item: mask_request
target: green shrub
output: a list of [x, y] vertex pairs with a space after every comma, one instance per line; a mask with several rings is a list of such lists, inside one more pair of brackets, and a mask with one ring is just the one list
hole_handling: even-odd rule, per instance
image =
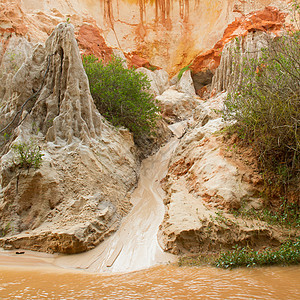
[[13, 160], [13, 164], [18, 167], [28, 169], [32, 167], [33, 168], [37, 169], [41, 166], [43, 153], [42, 154], [38, 145], [37, 145], [32, 141], [30, 142], [24, 142], [13, 145], [14, 156]]
[[180, 80], [184, 72], [190, 69], [190, 67], [192, 64], [191, 62], [190, 64], [184, 67], [179, 71], [178, 76], [178, 80]]
[[110, 62], [106, 65], [93, 56], [83, 56], [83, 64], [89, 80], [91, 94], [100, 113], [115, 126], [123, 126], [129, 129], [136, 137], [145, 134], [149, 134], [155, 126], [158, 118], [158, 108], [155, 104], [153, 95], [149, 92], [150, 86], [150, 82], [144, 74], [123, 67], [121, 58], [112, 57]]
[[1, 226], [0, 227], [0, 237], [3, 237], [7, 235], [11, 229], [10, 227], [10, 223], [5, 224], [7, 225]]
[[228, 119], [233, 119], [237, 121], [233, 128], [247, 143], [251, 144], [257, 149], [260, 165], [265, 178], [270, 184], [287, 187], [292, 182], [296, 183], [299, 182], [300, 172], [300, 31], [292, 33], [287, 33], [280, 37], [269, 39], [267, 48], [263, 49], [262, 56], [258, 59], [252, 59], [244, 62], [241, 66], [243, 74], [242, 81], [228, 97], [225, 103], [224, 117]]
[[296, 238], [298, 240], [294, 241], [289, 240], [282, 244], [277, 250], [273, 250], [268, 248], [260, 252], [244, 247], [235, 247], [233, 251], [228, 251], [220, 255], [219, 259], [215, 262], [215, 266], [222, 268], [234, 268], [243, 266], [245, 267], [260, 266], [281, 264], [283, 265], [300, 264], [300, 238]]
[[272, 211], [269, 207], [258, 209], [252, 208], [246, 210], [243, 204], [239, 209], [235, 210], [232, 209], [231, 212], [235, 217], [240, 216], [247, 219], [257, 219], [266, 222], [271, 225], [277, 225], [290, 228], [295, 227], [300, 227], [300, 209], [297, 203], [291, 203], [285, 199], [281, 199], [282, 204], [278, 207], [276, 207], [276, 211], [273, 207]]

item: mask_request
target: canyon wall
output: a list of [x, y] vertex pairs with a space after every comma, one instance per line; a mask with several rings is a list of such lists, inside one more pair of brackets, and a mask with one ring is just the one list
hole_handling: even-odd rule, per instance
[[[167, 176], [163, 183], [167, 194], [165, 202], [169, 206], [161, 230], [161, 242], [165, 249], [176, 253], [200, 250], [192, 242], [190, 247], [183, 247], [201, 236], [202, 232], [198, 222], [211, 226], [211, 216], [217, 223], [215, 214], [208, 213], [199, 200], [213, 202], [213, 209], [230, 209], [232, 205], [241, 205], [239, 199], [247, 197], [252, 204], [255, 193], [241, 175], [235, 176], [235, 166], [223, 167], [223, 156], [214, 147], [222, 142], [213, 138], [208, 142], [203, 131], [211, 126], [195, 94], [190, 71], [184, 73], [179, 83], [177, 75], [168, 83], [168, 74], [172, 76], [192, 61], [193, 76], [208, 69], [213, 73], [220, 62], [221, 49], [225, 46], [224, 56], [213, 83], [216, 92], [230, 87], [232, 73], [237, 73], [230, 66], [232, 59], [225, 44], [238, 35], [247, 36], [245, 43], [249, 40], [256, 42], [254, 31], [270, 31], [275, 33], [283, 28], [287, 3], [282, 0], [235, 1], [203, 0], [184, 1], [156, 0], [151, 1], [91, 0], [48, 1], [44, 0], [0, 0], [0, 82], [0, 131], [11, 121], [12, 126], [0, 136], [1, 171], [0, 202], [0, 214], [1, 230], [10, 229], [9, 235], [0, 238], [0, 246], [7, 248], [22, 248], [52, 252], [75, 253], [91, 249], [117, 229], [123, 216], [127, 214], [131, 206], [129, 197], [135, 186], [139, 175], [139, 164], [136, 147], [130, 133], [124, 129], [115, 129], [99, 115], [90, 95], [87, 78], [82, 66], [80, 53], [93, 53], [107, 61], [113, 52], [128, 59], [130, 63], [141, 66], [146, 64], [163, 68], [169, 72], [144, 70], [153, 80], [159, 77], [164, 84], [157, 86], [163, 116], [170, 122], [186, 119], [194, 110], [195, 128], [182, 137], [181, 145], [173, 155]], [[34, 140], [43, 155], [43, 162], [40, 170], [21, 169], [13, 164], [13, 146]], [[239, 242], [241, 230], [250, 232], [243, 241], [255, 240], [258, 230], [249, 230], [235, 223], [236, 234], [234, 242]], [[197, 216], [189, 224], [183, 223], [189, 210], [185, 207], [181, 209], [182, 199], [188, 200], [182, 204], [198, 203], [191, 207], [191, 214]], [[216, 238], [216, 247], [233, 243], [226, 238], [231, 229], [227, 227], [225, 239], [220, 244]], [[278, 241], [268, 229], [263, 228], [262, 237]], [[219, 194], [205, 183], [211, 179], [218, 183]], [[205, 233], [204, 243], [208, 245], [210, 241], [210, 231]], [[232, 181], [231, 191], [235, 194], [221, 188]], [[223, 126], [214, 129], [221, 130], [224, 126], [217, 120], [214, 124]], [[223, 229], [215, 226], [217, 236]], [[208, 166], [207, 170], [201, 170], [203, 164]], [[198, 121], [203, 117], [206, 123]], [[197, 110], [201, 118], [196, 117]], [[219, 169], [224, 169], [223, 176]]]
[[[57, 1], [17, 0], [11, 1], [1, 0], [5, 9], [1, 12], [6, 18], [11, 20], [15, 18], [13, 27], [18, 29], [20, 33], [25, 34], [36, 30], [35, 39], [46, 39], [45, 33], [49, 34], [58, 21], [70, 20], [75, 26], [84, 23], [96, 25], [100, 28], [100, 32], [111, 47], [120, 49], [128, 53], [136, 54], [149, 60], [151, 64], [164, 68], [171, 74], [176, 73], [179, 69], [188, 64], [197, 56], [214, 47], [215, 43], [221, 39], [226, 28], [237, 17], [245, 16], [250, 12], [260, 10], [267, 6], [272, 5], [287, 11], [287, 0], [253, 0], [249, 1], [233, 0], [222, 1], [218, 0], [179, 0], [175, 1], [165, 0], [141, 0], [137, 1], [129, 0], [125, 1], [119, 0], [79, 0]], [[9, 10], [10, 6], [12, 10], [5, 15], [5, 10]]]

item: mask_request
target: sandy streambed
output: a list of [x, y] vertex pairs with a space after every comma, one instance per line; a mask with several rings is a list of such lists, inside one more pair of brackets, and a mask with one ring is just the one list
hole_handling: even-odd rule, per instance
[[61, 256], [55, 260], [55, 264], [64, 267], [74, 267], [88, 270], [94, 272], [128, 272], [148, 268], [154, 265], [176, 260], [175, 256], [164, 252], [159, 245], [157, 239], [157, 235], [159, 226], [162, 222], [164, 216], [165, 210], [163, 202], [164, 192], [161, 187], [160, 180], [166, 175], [169, 161], [172, 153], [178, 144], [178, 137], [180, 137], [184, 129], [184, 122], [170, 126], [176, 137], [173, 138], [154, 155], [144, 160], [141, 167], [139, 183], [131, 198], [133, 207], [129, 214], [124, 218], [118, 231], [97, 247], [89, 252], [70, 256]]
[[52, 255], [27, 251], [23, 254], [15, 254], [15, 251], [7, 251], [3, 252], [2, 260], [17, 265], [24, 265], [38, 266], [40, 263], [45, 264], [49, 267], [54, 265], [65, 268], [87, 269], [92, 272], [129, 272], [138, 270], [148, 268], [157, 264], [165, 263], [176, 260], [176, 257], [163, 251], [159, 245], [157, 239], [158, 228], [164, 218], [165, 208], [163, 202], [164, 192], [161, 187], [160, 182], [162, 178], [166, 175], [169, 161], [172, 153], [178, 144], [178, 138], [183, 132], [185, 122], [172, 125], [171, 127], [176, 137], [174, 137], [154, 155], [146, 159], [142, 163], [138, 186], [132, 195], [131, 200], [133, 207], [129, 214], [123, 220], [119, 229], [101, 244], [92, 250], [84, 253], [73, 255]]

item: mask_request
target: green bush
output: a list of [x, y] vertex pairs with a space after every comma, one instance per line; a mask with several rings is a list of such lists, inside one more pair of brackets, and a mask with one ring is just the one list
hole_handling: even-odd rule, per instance
[[260, 164], [263, 173], [270, 184], [286, 187], [293, 182], [295, 183], [299, 182], [300, 172], [300, 31], [292, 33], [287, 33], [280, 37], [270, 38], [268, 42], [268, 47], [262, 50], [262, 56], [258, 59], [252, 59], [244, 62], [241, 66], [243, 74], [242, 81], [228, 97], [225, 103], [224, 118], [231, 119], [238, 121], [233, 127], [235, 132], [248, 143], [254, 146], [257, 150]]
[[37, 145], [32, 141], [30, 142], [26, 142], [15, 144], [12, 148], [14, 152], [13, 164], [18, 167], [28, 169], [32, 167], [33, 168], [37, 169], [41, 166], [43, 153], [42, 154], [38, 145]]
[[284, 199], [281, 199], [282, 204], [278, 207], [271, 209], [268, 207], [257, 209], [254, 208], [246, 209], [243, 203], [240, 208], [236, 210], [232, 209], [230, 212], [236, 217], [240, 216], [247, 219], [257, 219], [266, 222], [271, 225], [278, 225], [284, 227], [293, 228], [291, 227], [296, 227], [300, 228], [300, 209], [297, 203], [291, 203]]
[[137, 137], [146, 134], [150, 134], [155, 126], [158, 118], [158, 108], [155, 104], [153, 95], [149, 92], [150, 86], [150, 82], [144, 74], [123, 67], [121, 58], [112, 57], [110, 62], [106, 65], [93, 56], [83, 56], [83, 64], [89, 80], [91, 94], [100, 113], [115, 126], [123, 126], [127, 128]]
[[245, 267], [260, 266], [281, 264], [283, 265], [300, 264], [300, 238], [296, 238], [298, 240], [294, 241], [289, 240], [282, 244], [277, 250], [273, 250], [268, 248], [260, 252], [259, 251], [255, 251], [249, 248], [241, 247], [235, 247], [233, 251], [228, 251], [220, 255], [219, 259], [215, 262], [215, 266], [222, 268], [234, 268], [243, 266]]
[[190, 69], [190, 67], [192, 64], [191, 62], [190, 64], [184, 67], [179, 71], [178, 76], [178, 80], [180, 80], [183, 75], [184, 72]]
[[3, 237], [7, 235], [11, 229], [10, 226], [10, 222], [5, 225], [1, 226], [0, 227], [0, 237]]

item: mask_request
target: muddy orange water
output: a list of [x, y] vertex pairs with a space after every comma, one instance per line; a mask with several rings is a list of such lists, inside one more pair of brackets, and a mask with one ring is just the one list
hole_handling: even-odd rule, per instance
[[293, 299], [300, 299], [300, 267], [277, 267], [250, 269], [226, 270], [204, 267], [195, 268], [167, 266], [158, 266], [146, 270], [122, 274], [104, 275], [62, 270], [44, 267], [29, 268], [28, 266], [23, 268], [14, 266], [0, 266], [0, 299], [7, 299], [265, 299]]
[[[133, 208], [123, 221], [118, 231], [93, 250], [82, 254], [66, 256], [24, 251], [24, 254], [17, 254], [13, 251], [0, 251], [0, 299], [294, 299], [300, 299], [300, 267], [243, 269], [231, 271], [205, 267], [197, 268], [181, 268], [170, 265], [154, 265], [174, 260], [174, 256], [163, 252], [159, 246], [156, 238], [159, 225], [162, 221], [164, 213], [163, 194], [159, 182], [166, 172], [169, 159], [178, 142], [174, 137], [170, 142], [157, 153], [143, 162], [141, 169], [140, 182], [132, 197]], [[177, 125], [172, 128], [177, 136], [181, 135], [184, 126]]]

